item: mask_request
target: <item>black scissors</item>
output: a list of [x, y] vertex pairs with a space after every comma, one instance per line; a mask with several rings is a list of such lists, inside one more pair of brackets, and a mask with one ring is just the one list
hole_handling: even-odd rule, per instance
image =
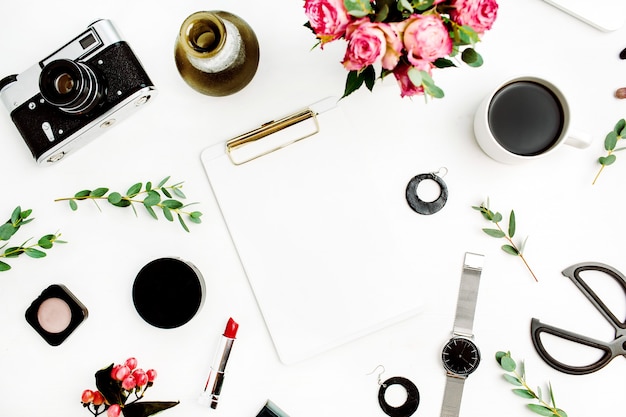
[[[615, 339], [610, 342], [601, 341], [542, 323], [537, 318], [532, 318], [531, 325], [531, 335], [534, 346], [541, 357], [553, 368], [568, 374], [577, 375], [589, 374], [604, 367], [614, 358], [621, 355], [626, 357], [626, 319], [621, 320], [616, 317], [605, 304], [580, 276], [580, 272], [592, 270], [606, 273], [617, 281], [626, 294], [626, 277], [621, 273], [610, 266], [600, 263], [582, 263], [571, 266], [562, 271], [562, 274], [568, 277], [609, 322], [615, 330]], [[560, 362], [547, 352], [540, 337], [543, 332], [567, 340], [598, 349], [603, 352], [601, 357], [595, 362], [589, 365], [581, 366], [573, 366]]]

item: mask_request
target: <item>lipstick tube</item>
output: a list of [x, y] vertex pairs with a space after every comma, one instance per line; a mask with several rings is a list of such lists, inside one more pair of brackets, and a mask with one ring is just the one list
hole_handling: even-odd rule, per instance
[[214, 359], [205, 385], [204, 390], [199, 399], [200, 404], [209, 406], [213, 409], [217, 408], [218, 403], [224, 380], [226, 366], [235, 340], [239, 325], [230, 317], [226, 326], [224, 333], [220, 339]]

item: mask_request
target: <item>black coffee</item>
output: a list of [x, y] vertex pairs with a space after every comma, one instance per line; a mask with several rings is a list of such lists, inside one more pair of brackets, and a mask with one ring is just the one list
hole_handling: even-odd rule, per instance
[[488, 121], [491, 132], [500, 145], [510, 152], [524, 156], [531, 156], [541, 154], [550, 148], [558, 141], [564, 126], [564, 115], [563, 108], [559, 100], [553, 92], [540, 84], [530, 81], [517, 81], [503, 87], [494, 95], [488, 110]]

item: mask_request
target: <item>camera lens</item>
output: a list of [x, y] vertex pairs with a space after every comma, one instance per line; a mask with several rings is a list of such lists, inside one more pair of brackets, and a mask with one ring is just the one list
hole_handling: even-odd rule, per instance
[[39, 85], [40, 91], [44, 99], [51, 104], [56, 106], [64, 112], [72, 114], [82, 114], [87, 113], [93, 109], [99, 103], [103, 96], [104, 87], [92, 69], [86, 64], [65, 59], [60, 59], [52, 62], [45, 66], [40, 74]]

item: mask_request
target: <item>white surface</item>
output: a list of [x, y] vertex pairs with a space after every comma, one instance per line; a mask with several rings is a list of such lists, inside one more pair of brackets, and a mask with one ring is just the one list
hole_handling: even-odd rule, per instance
[[[0, 75], [21, 72], [65, 43], [98, 17], [112, 18], [142, 61], [159, 90], [158, 97], [141, 111], [54, 167], [38, 168], [7, 115], [0, 112], [0, 154], [3, 177], [0, 210], [6, 218], [16, 205], [33, 209], [36, 220], [19, 231], [20, 239], [60, 230], [69, 244], [53, 248], [46, 259], [12, 259], [13, 271], [0, 274], [0, 370], [0, 416], [89, 415], [79, 404], [81, 390], [94, 387], [93, 373], [99, 368], [135, 355], [141, 366], [157, 368], [158, 383], [147, 393], [147, 400], [178, 400], [182, 402], [163, 416], [254, 416], [269, 397], [291, 416], [344, 415], [384, 416], [377, 404], [376, 374], [366, 375], [381, 363], [386, 369], [383, 378], [399, 375], [409, 378], [420, 388], [421, 404], [415, 416], [438, 416], [446, 380], [438, 357], [452, 327], [463, 254], [470, 251], [487, 255], [476, 312], [475, 333], [484, 361], [465, 386], [461, 415], [530, 416], [524, 400], [512, 394], [492, 356], [498, 349], [511, 350], [515, 358], [526, 359], [527, 375], [533, 386], [552, 382], [557, 402], [571, 416], [607, 415], [622, 405], [625, 362], [619, 357], [602, 370], [587, 376], [569, 376], [550, 369], [535, 353], [529, 334], [530, 318], [610, 341], [613, 336], [604, 320], [560, 271], [576, 262], [599, 261], [626, 272], [622, 243], [623, 181], [626, 165], [621, 154], [592, 187], [604, 136], [624, 113], [624, 103], [612, 97], [614, 90], [626, 84], [625, 65], [617, 56], [626, 43], [624, 30], [603, 33], [538, 0], [502, 0], [497, 23], [478, 48], [486, 63], [479, 70], [466, 67], [436, 71], [433, 78], [447, 93], [442, 101], [402, 100], [392, 78], [375, 87], [374, 92], [360, 91], [344, 101], [346, 112], [364, 125], [363, 146], [370, 147], [383, 162], [370, 168], [388, 178], [402, 178], [401, 191], [412, 176], [445, 166], [450, 198], [444, 210], [432, 216], [409, 216], [404, 223], [403, 247], [429, 242], [417, 257], [439, 260], [438, 272], [421, 278], [426, 305], [420, 315], [293, 366], [280, 363], [202, 168], [200, 153], [204, 148], [324, 96], [341, 94], [346, 74], [341, 65], [343, 43], [310, 51], [315, 42], [305, 23], [301, 2], [282, 0], [271, 3], [214, 1], [175, 3], [114, 0], [89, 4], [64, 0], [11, 2], [4, 6], [0, 22]], [[596, 141], [584, 151], [564, 147], [549, 158], [511, 167], [493, 161], [478, 148], [472, 133], [473, 114], [481, 99], [501, 81], [520, 72], [556, 79], [570, 100], [575, 128], [591, 133]], [[247, 88], [228, 98], [201, 97], [180, 79], [173, 60], [173, 44], [181, 22], [193, 11], [224, 8], [246, 19], [256, 31], [261, 45], [261, 61], [257, 75]], [[196, 264], [207, 280], [207, 298], [201, 312], [185, 326], [168, 331], [150, 327], [139, 318], [131, 303], [132, 280], [142, 266], [159, 256], [179, 256]], [[135, 181], [158, 181], [166, 175], [184, 182], [189, 201], [198, 201], [204, 222], [185, 234], [178, 224], [102, 205], [102, 214], [91, 204], [81, 204], [77, 212], [53, 200], [86, 188], [105, 186], [124, 191]], [[24, 311], [46, 286], [62, 282], [89, 308], [89, 318], [60, 347], [49, 347], [25, 321]], [[500, 251], [501, 243], [479, 230], [489, 225], [471, 207], [489, 197], [494, 210], [516, 210], [519, 239], [529, 234], [526, 255], [540, 281], [536, 284], [520, 261]], [[241, 323], [218, 410], [201, 409], [197, 404], [220, 335], [229, 316]], [[401, 196], [389, 203], [391, 210], [405, 210]], [[422, 233], [425, 227], [438, 233]]]
[[584, 22], [602, 31], [613, 31], [623, 27], [626, 19], [626, 4], [621, 0], [603, 0], [592, 3], [586, 0], [544, 0], [547, 2], [579, 19]]

